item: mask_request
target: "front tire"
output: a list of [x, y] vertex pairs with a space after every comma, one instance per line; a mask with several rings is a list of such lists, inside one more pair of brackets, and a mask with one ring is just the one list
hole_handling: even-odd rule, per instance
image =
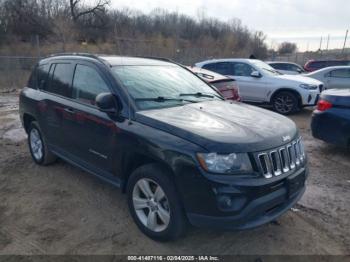
[[288, 115], [298, 111], [300, 110], [297, 96], [293, 93], [288, 91], [281, 91], [274, 95], [272, 100], [272, 104], [274, 111], [284, 115]]
[[127, 194], [129, 210], [135, 222], [139, 228], [144, 234], [153, 239], [159, 241], [164, 241], [173, 240], [184, 234], [186, 226], [186, 221], [183, 209], [173, 183], [169, 177], [169, 171], [157, 164], [149, 164], [140, 167], [134, 171], [129, 179], [127, 187]]
[[56, 161], [56, 156], [48, 149], [46, 141], [37, 122], [33, 120], [30, 124], [28, 132], [28, 143], [31, 155], [35, 163], [39, 164], [40, 165], [47, 165], [52, 163]]

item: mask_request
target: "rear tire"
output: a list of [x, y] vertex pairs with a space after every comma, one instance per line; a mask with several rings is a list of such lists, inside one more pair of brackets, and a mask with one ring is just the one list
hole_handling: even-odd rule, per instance
[[297, 96], [293, 93], [289, 91], [281, 91], [274, 95], [271, 102], [274, 110], [275, 111], [279, 113], [284, 115], [288, 115], [296, 112], [301, 110], [300, 109], [299, 104]]
[[28, 135], [28, 143], [31, 155], [35, 163], [41, 165], [48, 165], [56, 161], [57, 157], [48, 149], [46, 140], [45, 139], [37, 122], [36, 121], [32, 121], [29, 126]]
[[127, 187], [127, 195], [129, 210], [136, 224], [142, 232], [153, 240], [162, 241], [166, 241], [173, 240], [180, 237], [185, 233], [186, 225], [186, 220], [185, 215], [173, 182], [168, 175], [170, 175], [166, 169], [157, 164], [148, 164], [138, 168], [134, 171], [129, 179]]

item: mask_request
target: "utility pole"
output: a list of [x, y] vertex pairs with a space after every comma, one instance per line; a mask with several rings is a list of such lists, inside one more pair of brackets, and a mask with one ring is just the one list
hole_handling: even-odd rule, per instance
[[348, 31], [350, 30], [346, 30], [346, 33], [344, 41], [343, 49], [342, 50], [342, 55], [344, 52], [345, 48], [348, 34]]
[[36, 35], [35, 38], [36, 41], [37, 55], [39, 59], [41, 57], [40, 46], [40, 42], [39, 35]]
[[321, 35], [320, 42], [319, 51], [321, 51], [322, 44], [323, 40], [323, 37]]
[[328, 51], [330, 38], [330, 35], [328, 33], [327, 44], [326, 50]]

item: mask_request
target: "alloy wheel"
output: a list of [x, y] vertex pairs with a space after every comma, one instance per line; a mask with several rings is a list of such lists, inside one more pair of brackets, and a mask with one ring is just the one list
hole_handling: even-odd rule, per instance
[[286, 94], [282, 94], [278, 96], [277, 96], [274, 101], [274, 105], [277, 111], [284, 114], [289, 113], [292, 111], [295, 105], [295, 101], [294, 100], [290, 95]]
[[138, 180], [133, 189], [132, 202], [133, 200], [133, 206], [136, 214], [141, 223], [150, 230], [155, 232], [159, 232], [163, 231], [168, 227], [170, 220], [170, 210], [169, 203], [164, 191], [159, 184], [152, 180], [147, 178], [143, 178]]
[[35, 159], [39, 161], [42, 159], [43, 155], [43, 143], [41, 139], [40, 135], [37, 129], [33, 128], [30, 132], [29, 136], [30, 140], [30, 145], [32, 153]]

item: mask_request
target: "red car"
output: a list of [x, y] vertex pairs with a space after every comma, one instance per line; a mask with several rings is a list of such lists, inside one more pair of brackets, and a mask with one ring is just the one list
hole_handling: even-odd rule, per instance
[[235, 80], [231, 78], [215, 73], [211, 71], [196, 67], [188, 67], [189, 71], [190, 70], [205, 81], [210, 84], [216, 87], [224, 97], [227, 100], [241, 101], [241, 99], [239, 93], [239, 89], [237, 84]]
[[346, 60], [309, 60], [304, 66], [305, 71], [310, 72], [311, 72], [327, 67], [333, 66], [337, 66], [350, 65], [350, 61]]

